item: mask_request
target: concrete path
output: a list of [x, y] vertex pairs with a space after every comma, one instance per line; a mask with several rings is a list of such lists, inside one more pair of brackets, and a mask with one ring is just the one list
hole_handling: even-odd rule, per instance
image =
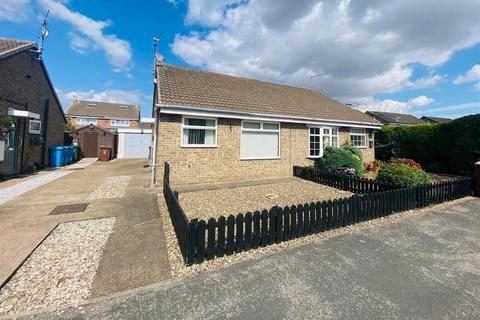
[[131, 291], [104, 299], [93, 300], [78, 308], [51, 313], [35, 314], [40, 319], [389, 319], [480, 319], [480, 199], [472, 199], [463, 203], [408, 218], [395, 223], [376, 227], [369, 230], [312, 242], [301, 247], [293, 248], [203, 274]]
[[[67, 171], [56, 171], [52, 173], [68, 172], [69, 174], [27, 192], [0, 206], [0, 285], [4, 282], [50, 231], [59, 223], [70, 221], [115, 216], [116, 220], [111, 237], [107, 243], [105, 254], [100, 263], [99, 271], [111, 277], [100, 276], [94, 279], [94, 287], [97, 291], [97, 295], [108, 294], [160, 281], [169, 278], [168, 260], [160, 223], [158, 208], [153, 202], [156, 197], [157, 189], [147, 188], [150, 174], [143, 166], [145, 160], [119, 160], [111, 162], [97, 162], [81, 170]], [[98, 194], [94, 201], [87, 198], [110, 178], [124, 175], [132, 178], [128, 180], [127, 191], [115, 198], [115, 185], [106, 190], [105, 198]], [[86, 212], [55, 215], [48, 215], [56, 206], [89, 202]], [[153, 267], [156, 272], [148, 272]], [[37, 177], [41, 178], [51, 173]], [[155, 240], [155, 246], [151, 243]]]

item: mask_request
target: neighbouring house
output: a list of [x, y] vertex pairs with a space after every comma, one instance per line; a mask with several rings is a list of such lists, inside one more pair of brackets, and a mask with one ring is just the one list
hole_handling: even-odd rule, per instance
[[419, 118], [427, 123], [437, 124], [438, 123], [448, 123], [454, 120], [449, 118], [436, 117], [426, 116], [421, 116], [423, 117]]
[[75, 100], [69, 108], [66, 113], [69, 123], [77, 128], [81, 128], [92, 124], [98, 127], [106, 129], [115, 132], [119, 128], [138, 128], [140, 120], [140, 110], [139, 106], [135, 105], [119, 103], [114, 103], [95, 101]]
[[166, 160], [171, 166], [170, 178], [172, 183], [187, 184], [229, 180], [291, 176], [293, 165], [311, 165], [315, 159], [321, 157], [326, 146], [339, 146], [348, 142], [360, 148], [366, 160], [374, 160], [374, 130], [381, 128], [381, 123], [364, 114], [330, 98], [315, 90], [296, 87], [163, 64], [158, 64], [156, 71], [154, 94], [154, 115], [156, 119], [155, 177], [160, 183], [163, 172], [163, 164]]
[[367, 111], [364, 113], [370, 116], [384, 125], [412, 125], [425, 124], [426, 122], [414, 116], [409, 114], [397, 113], [378, 111]]
[[60, 102], [55, 92], [54, 87], [46, 69], [44, 62], [40, 59], [36, 44], [28, 41], [0, 38], [0, 171], [0, 175], [9, 175], [21, 172], [29, 172], [37, 168], [48, 166], [48, 146], [63, 145], [64, 137], [64, 128], [67, 122]]
[[[111, 148], [111, 153], [112, 157], [125, 158], [148, 158], [151, 151], [152, 139], [152, 118], [140, 118], [140, 107], [136, 105], [95, 101], [77, 100], [72, 103], [66, 114], [69, 122], [78, 129], [71, 134], [73, 139], [77, 139], [82, 150], [82, 154], [86, 157], [96, 157], [100, 155], [100, 149], [103, 147]], [[112, 134], [105, 134], [106, 130]]]

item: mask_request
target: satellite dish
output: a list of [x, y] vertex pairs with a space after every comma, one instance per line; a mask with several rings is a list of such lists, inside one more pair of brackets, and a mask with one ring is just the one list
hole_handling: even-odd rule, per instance
[[155, 53], [155, 59], [157, 63], [163, 63], [164, 61], [164, 57], [159, 53]]

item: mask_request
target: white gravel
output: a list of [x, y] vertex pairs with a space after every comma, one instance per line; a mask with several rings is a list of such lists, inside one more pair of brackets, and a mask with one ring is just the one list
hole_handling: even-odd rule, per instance
[[53, 172], [36, 177], [17, 184], [0, 190], [0, 205], [7, 202], [27, 192], [37, 188], [48, 183], [64, 176], [72, 172], [62, 171], [56, 171], [58, 172]]
[[104, 199], [113, 198], [119, 198], [123, 197], [126, 193], [127, 187], [131, 179], [131, 176], [113, 176], [107, 178], [104, 183], [99, 186], [98, 188], [87, 197], [86, 200]]
[[77, 305], [89, 296], [90, 288], [104, 248], [111, 232], [115, 218], [100, 219], [77, 221], [60, 224], [52, 233], [35, 251], [0, 292], [0, 315], [11, 314], [61, 306], [67, 304]]

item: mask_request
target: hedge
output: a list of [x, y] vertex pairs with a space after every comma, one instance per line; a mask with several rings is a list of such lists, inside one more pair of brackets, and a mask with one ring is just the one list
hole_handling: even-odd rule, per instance
[[429, 171], [436, 172], [442, 172], [466, 174], [472, 172], [474, 163], [480, 159], [480, 114], [460, 118], [445, 124], [426, 124], [411, 126], [385, 126], [376, 133], [376, 157], [381, 160], [387, 160], [392, 156], [412, 159], [419, 163]]

